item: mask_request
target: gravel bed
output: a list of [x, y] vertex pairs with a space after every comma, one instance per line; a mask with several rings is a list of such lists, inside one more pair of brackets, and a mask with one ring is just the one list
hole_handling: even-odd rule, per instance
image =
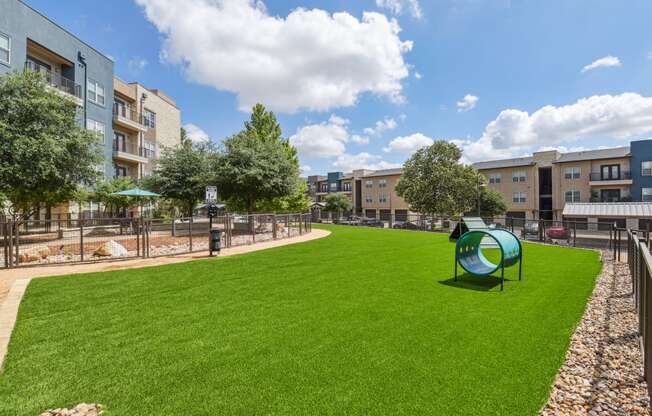
[[563, 364], [552, 389], [550, 398], [540, 415], [649, 415], [649, 400], [646, 383], [643, 378], [643, 362], [637, 333], [638, 324], [634, 301], [632, 297], [631, 277], [626, 263], [615, 263], [611, 261], [611, 254], [605, 250], [602, 254], [604, 265], [589, 303], [582, 319], [573, 337]]

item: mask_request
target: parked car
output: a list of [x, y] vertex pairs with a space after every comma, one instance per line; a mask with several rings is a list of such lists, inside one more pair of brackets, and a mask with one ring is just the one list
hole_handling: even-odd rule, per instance
[[526, 222], [522, 230], [522, 235], [523, 237], [527, 237], [529, 235], [533, 235], [538, 236], [539, 234], [539, 226], [538, 222]]
[[551, 239], [568, 239], [569, 235], [568, 230], [564, 227], [560, 225], [556, 225], [551, 227], [546, 230], [546, 236]]
[[361, 219], [361, 225], [372, 227], [384, 228], [384, 222], [381, 221], [374, 218], [367, 218], [365, 217]]

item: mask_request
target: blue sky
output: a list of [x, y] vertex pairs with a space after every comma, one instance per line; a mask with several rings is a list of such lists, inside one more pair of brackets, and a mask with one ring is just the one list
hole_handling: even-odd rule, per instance
[[463, 148], [466, 161], [518, 156], [543, 148], [580, 149], [628, 144], [628, 140], [652, 136], [652, 2], [609, 0], [544, 1], [474, 0], [257, 1], [239, 0], [101, 0], [28, 0], [29, 4], [114, 59], [117, 76], [165, 91], [176, 100], [182, 111], [183, 124], [189, 125], [198, 141], [207, 134], [215, 143], [241, 129], [250, 102], [261, 101], [277, 112], [285, 134], [298, 148], [306, 175], [359, 167], [378, 168], [398, 166], [416, 149], [436, 139], [453, 140]]

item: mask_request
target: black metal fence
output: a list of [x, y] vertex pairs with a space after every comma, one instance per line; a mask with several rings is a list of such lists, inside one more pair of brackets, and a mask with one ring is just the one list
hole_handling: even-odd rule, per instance
[[120, 218], [30, 220], [20, 222], [8, 220], [0, 221], [0, 268], [127, 259], [151, 257], [195, 252], [208, 250], [210, 230], [221, 230], [221, 246], [225, 248], [302, 235], [313, 230], [309, 214], [300, 213], [296, 214], [264, 214], [242, 215], [230, 214], [214, 218], [211, 229], [209, 218], [197, 217], [166, 219]]
[[641, 341], [641, 345], [644, 363], [644, 377], [647, 382], [648, 394], [652, 397], [652, 280], [652, 256], [650, 252], [650, 240], [649, 231], [631, 230], [627, 230], [627, 260], [632, 281], [632, 290], [638, 316], [638, 321], [639, 325], [638, 332]]

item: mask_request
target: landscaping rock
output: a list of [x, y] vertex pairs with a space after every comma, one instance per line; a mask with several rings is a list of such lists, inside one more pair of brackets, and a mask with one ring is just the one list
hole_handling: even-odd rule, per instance
[[40, 416], [97, 416], [102, 414], [101, 405], [97, 404], [90, 404], [82, 403], [71, 409], [64, 408], [50, 409], [40, 414]]
[[19, 261], [22, 263], [32, 262], [47, 258], [50, 254], [50, 249], [46, 246], [36, 246], [38, 247], [33, 247], [25, 251], [19, 255]]
[[643, 378], [643, 361], [639, 345], [637, 313], [632, 295], [632, 283], [627, 263], [612, 262], [612, 252], [603, 251], [603, 268], [583, 317], [572, 339], [563, 365], [555, 381], [549, 401], [541, 411], [541, 415], [650, 415], [646, 383]]
[[123, 246], [115, 241], [111, 240], [104, 243], [94, 251], [93, 256], [102, 257], [110, 257], [108, 256], [117, 257], [123, 257], [128, 255], [128, 250]]

